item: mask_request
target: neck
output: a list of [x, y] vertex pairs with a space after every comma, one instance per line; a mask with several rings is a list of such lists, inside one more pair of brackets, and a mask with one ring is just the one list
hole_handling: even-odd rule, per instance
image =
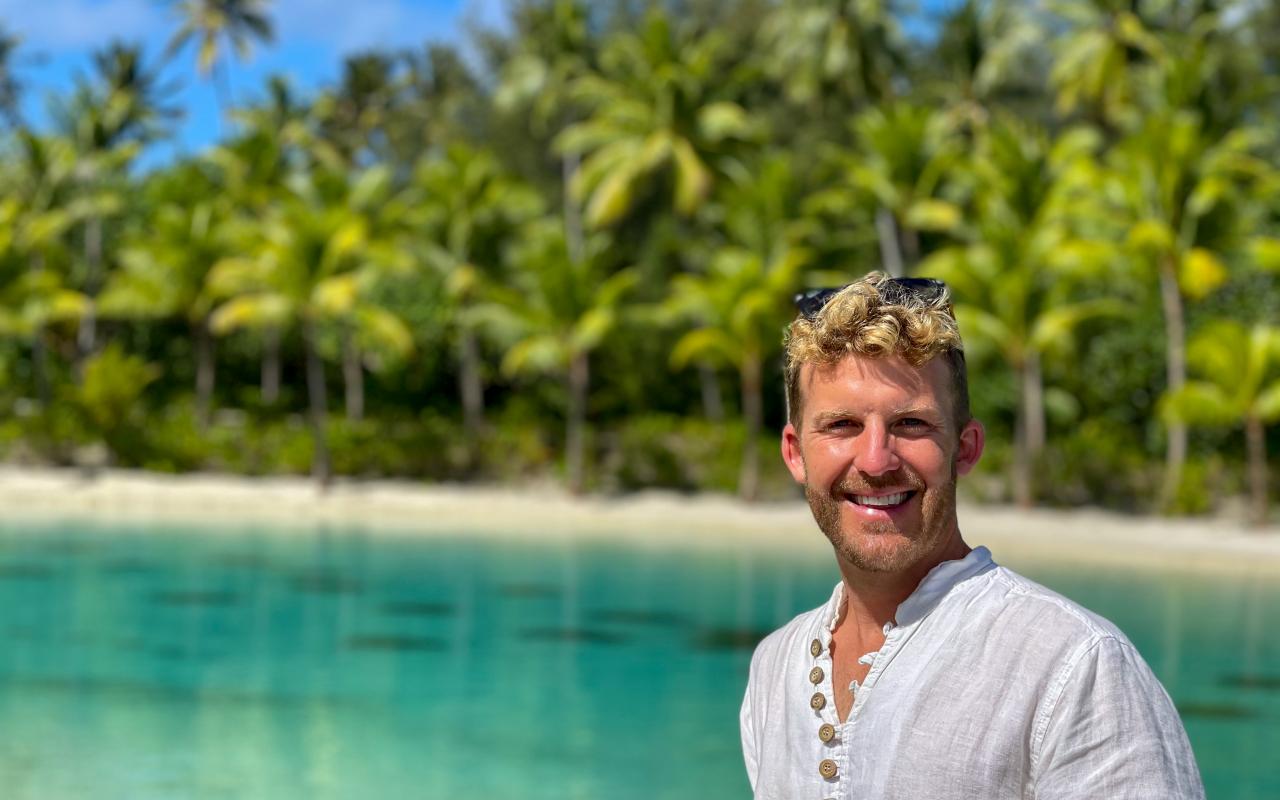
[[957, 527], [953, 535], [949, 537], [927, 556], [904, 570], [893, 572], [872, 572], [861, 569], [843, 558], [837, 557], [844, 584], [844, 602], [838, 626], [852, 625], [855, 629], [876, 632], [882, 629], [885, 623], [894, 621], [898, 606], [910, 596], [933, 568], [946, 561], [961, 559], [972, 550], [964, 541]]

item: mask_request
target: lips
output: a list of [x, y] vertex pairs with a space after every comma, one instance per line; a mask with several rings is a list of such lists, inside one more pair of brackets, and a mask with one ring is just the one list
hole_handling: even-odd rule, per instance
[[853, 504], [867, 508], [894, 508], [906, 502], [915, 496], [915, 489], [907, 489], [902, 492], [867, 494], [850, 493], [845, 495], [846, 499]]
[[892, 494], [872, 495], [854, 495], [850, 498], [855, 504], [877, 508], [890, 508], [904, 503], [916, 493], [912, 490]]

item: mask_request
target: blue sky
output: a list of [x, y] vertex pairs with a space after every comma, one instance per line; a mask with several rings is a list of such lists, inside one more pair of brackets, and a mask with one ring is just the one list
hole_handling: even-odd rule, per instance
[[[277, 33], [273, 45], [255, 48], [248, 61], [231, 63], [231, 86], [238, 103], [264, 85], [266, 76], [277, 72], [289, 76], [298, 88], [308, 90], [335, 80], [344, 55], [373, 48], [419, 47], [428, 40], [458, 41], [464, 19], [494, 24], [503, 18], [504, 0], [275, 0], [271, 10]], [[39, 126], [48, 122], [47, 98], [51, 91], [66, 91], [77, 73], [88, 72], [90, 54], [115, 39], [143, 43], [151, 63], [156, 62], [179, 22], [172, 0], [0, 0], [0, 22], [22, 40], [15, 69], [26, 88], [23, 109], [27, 119]], [[194, 48], [190, 47], [167, 67], [163, 75], [180, 83], [181, 89], [175, 96], [176, 104], [185, 109], [176, 143], [150, 155], [150, 159], [165, 159], [174, 151], [195, 152], [218, 138], [218, 115], [213, 88], [196, 74]]]

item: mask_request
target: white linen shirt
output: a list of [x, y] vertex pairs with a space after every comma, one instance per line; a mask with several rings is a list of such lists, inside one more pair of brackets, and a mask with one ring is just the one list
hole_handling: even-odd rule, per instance
[[[881, 650], [866, 657], [871, 666], [845, 723], [838, 722], [832, 684], [831, 637], [843, 603], [842, 583], [823, 607], [799, 615], [756, 647], [740, 717], [745, 763], [757, 800], [856, 798], [860, 800], [973, 800], [982, 798], [1160, 800], [1205, 797], [1187, 736], [1170, 698], [1128, 639], [1112, 624], [1059, 595], [995, 563], [987, 549], [979, 546], [962, 559], [937, 565], [898, 609]], [[823, 694], [822, 708], [811, 708], [812, 697]]]

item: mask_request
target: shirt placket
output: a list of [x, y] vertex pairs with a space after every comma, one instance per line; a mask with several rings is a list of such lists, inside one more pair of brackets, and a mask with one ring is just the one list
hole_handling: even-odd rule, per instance
[[859, 658], [859, 663], [870, 666], [870, 670], [860, 685], [855, 679], [848, 688], [854, 695], [854, 703], [847, 718], [843, 723], [839, 722], [834, 701], [834, 671], [830, 653], [831, 631], [829, 627], [822, 630], [821, 635], [810, 642], [811, 669], [807, 678], [815, 690], [810, 699], [810, 706], [817, 716], [817, 736], [821, 744], [823, 757], [818, 764], [818, 773], [824, 784], [823, 800], [834, 800], [839, 797], [851, 797], [853, 777], [852, 762], [852, 735], [861, 711], [878, 679], [891, 659], [892, 654], [903, 640], [902, 629], [889, 622], [882, 628], [886, 639], [880, 649], [863, 655]]

